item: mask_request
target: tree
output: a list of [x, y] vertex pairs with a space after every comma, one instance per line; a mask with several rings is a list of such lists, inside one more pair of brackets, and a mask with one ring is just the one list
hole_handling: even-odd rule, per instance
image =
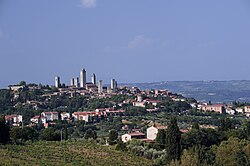
[[19, 142], [18, 141], [20, 138], [20, 134], [21, 132], [20, 131], [21, 129], [17, 127], [13, 127], [10, 131], [10, 138], [12, 139], [15, 144]]
[[181, 159], [181, 166], [198, 166], [199, 164], [199, 154], [196, 152], [191, 152], [185, 149], [184, 148], [183, 153]]
[[165, 147], [166, 141], [166, 130], [162, 129], [160, 129], [157, 134], [156, 139], [156, 143], [158, 143], [160, 145], [164, 145]]
[[192, 129], [196, 129], [199, 130], [199, 124], [196, 122], [194, 122], [192, 126]]
[[22, 86], [26, 86], [26, 82], [24, 81], [20, 81], [19, 85]]
[[21, 135], [20, 133], [22, 141], [26, 141], [31, 140], [32, 142], [38, 138], [38, 133], [31, 127], [24, 127], [21, 131]]
[[180, 159], [180, 148], [181, 132], [179, 130], [177, 123], [176, 117], [171, 117], [170, 122], [170, 124], [168, 126], [166, 136], [166, 145], [167, 157], [167, 161], [170, 162], [172, 160]]
[[118, 132], [116, 130], [112, 129], [111, 131], [110, 129], [108, 141], [110, 145], [116, 144], [115, 143], [115, 142], [118, 137]]
[[245, 122], [245, 124], [244, 129], [247, 137], [250, 137], [250, 121], [249, 121]]
[[0, 144], [6, 144], [9, 140], [10, 139], [9, 132], [9, 128], [6, 123], [5, 120], [5, 118], [3, 117], [1, 118], [0, 119]]
[[42, 140], [51, 141], [59, 141], [60, 139], [60, 132], [52, 130], [54, 129], [52, 128], [48, 128], [44, 129], [41, 133], [40, 137]]
[[30, 140], [32, 141], [36, 140], [38, 138], [38, 134], [33, 128], [29, 127], [24, 127], [23, 129], [18, 127], [15, 127], [11, 129], [10, 134], [11, 139], [15, 142], [13, 143], [24, 143], [22, 142]]
[[97, 137], [97, 135], [95, 131], [90, 128], [85, 132], [84, 138], [86, 139], [90, 139], [91, 138], [96, 139]]
[[180, 166], [180, 162], [177, 160], [171, 160], [168, 166]]
[[221, 118], [221, 123], [219, 129], [219, 130], [224, 131], [231, 130], [229, 129], [234, 129], [235, 127], [233, 123], [230, 119], [226, 118], [222, 119]]
[[116, 150], [122, 151], [126, 151], [127, 149], [125, 142], [124, 144], [121, 139], [118, 139], [116, 147]]
[[215, 144], [219, 144], [221, 140], [220, 136], [221, 138], [220, 132], [217, 131], [213, 129], [204, 129], [202, 128], [198, 130], [197, 129], [193, 129], [188, 132], [183, 134], [182, 137], [182, 147], [185, 149], [187, 149], [191, 147], [198, 146], [204, 146], [208, 147]]
[[230, 140], [224, 141], [222, 142], [218, 148], [216, 154], [216, 164], [219, 165], [238, 165], [245, 166], [249, 165], [248, 157], [247, 156], [244, 152], [244, 149], [249, 142], [247, 142], [244, 140], [240, 141], [240, 139], [232, 137], [228, 139]]
[[68, 140], [68, 129], [66, 124], [65, 123], [64, 130], [64, 140]]

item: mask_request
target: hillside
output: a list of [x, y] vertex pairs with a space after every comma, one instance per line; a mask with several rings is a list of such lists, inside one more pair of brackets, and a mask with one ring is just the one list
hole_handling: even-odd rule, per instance
[[85, 141], [83, 142], [77, 141], [79, 142], [69, 142], [61, 144], [60, 142], [43, 142], [31, 143], [27, 145], [0, 145], [0, 165], [36, 165], [86, 165], [90, 166], [111, 165], [116, 166], [125, 165], [134, 166], [142, 165], [147, 166], [152, 165], [152, 160], [148, 160], [144, 158], [133, 156], [129, 154], [113, 150], [109, 147], [98, 145], [93, 142], [89, 142]]
[[237, 101], [246, 102], [250, 102], [250, 81], [246, 80], [235, 80], [231, 81], [169, 81], [150, 83], [138, 83], [124, 84], [122, 85], [129, 86], [136, 86], [142, 89], [167, 89], [175, 93], [178, 93], [183, 95], [186, 97], [193, 97], [198, 100], [201, 101], [207, 101], [205, 102], [211, 101], [215, 103], [224, 102], [226, 103], [231, 102], [237, 100]]

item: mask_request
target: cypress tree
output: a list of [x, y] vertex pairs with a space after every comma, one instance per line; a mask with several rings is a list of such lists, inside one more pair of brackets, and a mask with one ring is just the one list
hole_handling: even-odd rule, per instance
[[156, 143], [157, 143], [161, 145], [165, 146], [166, 142], [166, 130], [164, 129], [160, 129], [157, 134], [156, 139]]
[[10, 139], [9, 128], [5, 121], [5, 119], [6, 118], [2, 117], [0, 119], [0, 144], [6, 144], [9, 140]]
[[64, 140], [68, 140], [68, 129], [66, 123], [64, 126]]
[[108, 140], [110, 145], [112, 145], [116, 143], [116, 139], [118, 138], [118, 132], [116, 130], [112, 129], [111, 131], [110, 129], [109, 136]]
[[181, 134], [179, 129], [177, 123], [176, 117], [171, 117], [169, 126], [168, 126], [166, 134], [166, 145], [167, 157], [167, 161], [170, 162], [172, 160], [179, 160], [180, 158], [180, 148]]

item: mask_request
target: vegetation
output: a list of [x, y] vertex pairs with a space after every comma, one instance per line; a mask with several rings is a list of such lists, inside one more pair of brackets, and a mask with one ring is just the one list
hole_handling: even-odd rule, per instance
[[75, 141], [59, 142], [45, 142], [41, 141], [43, 142], [28, 143], [25, 145], [18, 145], [20, 146], [12, 145], [4, 145], [0, 146], [0, 165], [55, 165], [61, 166], [62, 165], [86, 165], [90, 166], [109, 165], [119, 166], [126, 165], [136, 166], [141, 165], [147, 166], [154, 165], [152, 161], [141, 157], [137, 157], [127, 153], [128, 152], [121, 152], [117, 151], [112, 148], [107, 147], [99, 145], [92, 141], [81, 141], [73, 142]]
[[116, 130], [112, 129], [111, 131], [110, 129], [108, 141], [110, 145], [111, 145], [115, 144], [118, 137], [118, 132]]
[[167, 129], [166, 136], [166, 145], [167, 157], [167, 161], [176, 160], [180, 159], [181, 148], [180, 145], [181, 138], [181, 134], [178, 127], [176, 118], [174, 117], [172, 117], [169, 125]]
[[[136, 99], [136, 94], [130, 93], [125, 95], [118, 94], [103, 98], [76, 95], [70, 97], [65, 94], [57, 95], [50, 95], [60, 90], [54, 87], [31, 84], [20, 82], [23, 88], [14, 93], [9, 90], [0, 90], [0, 114], [23, 114], [24, 123], [19, 126], [11, 126], [11, 123], [6, 123], [4, 118], [0, 118], [0, 165], [156, 165], [177, 165], [186, 166], [191, 165], [195, 166], [212, 165], [216, 166], [225, 165], [250, 165], [250, 121], [241, 114], [231, 115], [212, 112], [203, 112], [191, 107], [190, 103], [198, 103], [194, 98], [186, 99], [180, 95], [174, 94], [175, 101], [168, 96], [156, 96], [153, 90], [142, 94], [142, 99], [157, 100], [156, 104], [146, 103], [144, 107], [135, 107], [130, 101]], [[90, 122], [76, 121], [73, 119], [53, 121], [47, 129], [41, 124], [30, 124], [30, 118], [45, 111], [67, 112], [71, 114], [76, 111], [93, 111], [98, 108], [113, 108], [116, 110], [123, 109], [125, 113], [116, 114], [108, 113], [99, 117], [91, 117]], [[159, 130], [155, 142], [144, 142], [140, 140], [132, 140], [125, 143], [121, 141], [121, 135], [132, 131], [136, 128], [145, 133], [147, 128], [154, 124], [165, 125], [168, 129]], [[233, 107], [243, 107], [248, 103], [233, 102]], [[35, 106], [26, 101], [37, 101]], [[148, 112], [148, 109], [153, 109], [157, 111]], [[182, 130], [180, 129], [188, 129], [188, 132]], [[44, 97], [49, 94], [51, 97]]]
[[10, 138], [9, 133], [9, 128], [5, 122], [5, 119], [2, 117], [0, 117], [0, 144], [4, 144], [8, 143], [8, 142]]

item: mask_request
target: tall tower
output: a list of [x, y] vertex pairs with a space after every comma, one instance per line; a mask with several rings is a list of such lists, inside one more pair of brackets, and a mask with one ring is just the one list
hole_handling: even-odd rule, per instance
[[56, 76], [58, 77], [55, 77], [55, 87], [58, 88], [60, 87], [60, 77]]
[[70, 82], [71, 87], [72, 86], [75, 86], [75, 79], [73, 77]]
[[99, 80], [98, 83], [98, 93], [102, 93], [103, 91], [103, 84], [102, 80]]
[[115, 90], [117, 90], [118, 86], [117, 81], [115, 81]]
[[82, 88], [86, 88], [86, 70], [84, 69], [83, 68], [80, 72], [80, 87]]
[[111, 79], [111, 89], [114, 90], [115, 88], [115, 79]]
[[117, 88], [117, 81], [115, 79], [111, 79], [111, 88], [112, 90], [116, 90]]
[[96, 85], [96, 76], [93, 72], [91, 79], [92, 84]]
[[74, 82], [75, 86], [76, 87], [78, 88], [79, 86], [79, 77], [76, 77], [75, 80], [75, 84]]

